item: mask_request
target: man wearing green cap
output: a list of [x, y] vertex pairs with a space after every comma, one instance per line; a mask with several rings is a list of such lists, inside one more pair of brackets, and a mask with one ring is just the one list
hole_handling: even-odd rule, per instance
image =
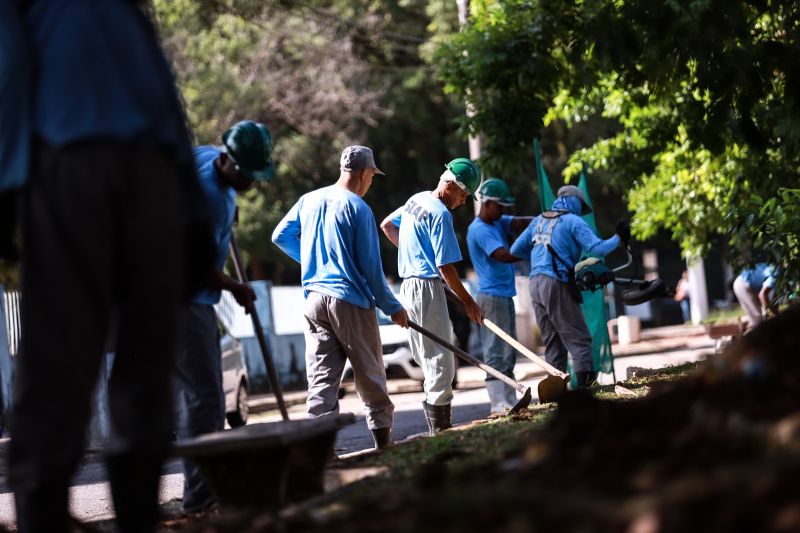
[[[504, 208], [514, 205], [515, 200], [504, 181], [498, 178], [490, 178], [482, 183], [475, 194], [480, 203], [480, 211], [468, 228], [467, 243], [471, 259], [478, 278], [478, 292], [476, 299], [485, 316], [511, 335], [516, 336], [516, 316], [513, 299], [516, 294], [513, 263], [522, 259], [509, 253], [508, 235], [521, 233], [531, 222], [532, 217], [515, 217], [504, 213]], [[487, 328], [481, 326], [481, 342], [484, 362], [512, 379], [516, 356], [512, 347]], [[490, 401], [490, 413], [499, 413], [515, 405], [517, 401], [515, 389], [491, 376], [486, 377], [486, 386]]]
[[[381, 228], [391, 242], [397, 246], [399, 274], [403, 279], [401, 287], [401, 299], [408, 312], [410, 319], [443, 338], [449, 338], [451, 334], [445, 295], [440, 279], [441, 276], [464, 303], [467, 316], [479, 324], [482, 320], [481, 310], [461, 283], [455, 264], [462, 259], [449, 210], [464, 204], [468, 196], [474, 193], [480, 182], [480, 168], [469, 159], [459, 158], [448, 163], [435, 190], [417, 193], [381, 223]], [[426, 398], [423, 404], [429, 432], [433, 434], [451, 427], [452, 384], [455, 373], [455, 361], [452, 353], [415, 331], [409, 331], [410, 345], [415, 360], [423, 370]]]
[[[249, 189], [255, 181], [268, 181], [273, 175], [271, 135], [265, 125], [251, 121], [241, 121], [224, 133], [222, 147], [202, 146], [194, 148], [195, 166], [209, 206], [216, 246], [216, 267], [211, 275], [208, 287], [190, 296], [184, 311], [183, 347], [178, 351], [176, 365], [177, 421], [177, 439], [188, 439], [203, 434], [222, 430], [224, 426], [224, 394], [222, 386], [221, 351], [218, 326], [214, 306], [220, 299], [222, 289], [230, 291], [238, 303], [247, 309], [255, 296], [251, 288], [224, 274], [223, 268], [227, 259], [236, 210], [235, 193]], [[184, 484], [183, 507], [188, 512], [198, 512], [214, 503], [210, 490], [203, 480], [196, 465], [191, 460], [183, 460]]]

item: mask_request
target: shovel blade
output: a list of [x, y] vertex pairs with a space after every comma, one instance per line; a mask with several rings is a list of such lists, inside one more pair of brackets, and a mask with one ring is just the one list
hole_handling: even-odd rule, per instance
[[522, 396], [519, 400], [509, 411], [509, 413], [516, 413], [528, 407], [531, 403], [532, 397], [531, 389], [527, 388]]
[[554, 376], [549, 376], [540, 381], [537, 389], [540, 403], [558, 402], [567, 392], [567, 382], [565, 379]]

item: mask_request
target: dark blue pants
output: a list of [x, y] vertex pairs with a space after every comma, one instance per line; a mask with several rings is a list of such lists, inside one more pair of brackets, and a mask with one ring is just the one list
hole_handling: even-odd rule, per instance
[[[213, 306], [200, 304], [188, 304], [185, 311], [182, 336], [183, 348], [178, 351], [176, 365], [177, 419], [177, 439], [182, 440], [189, 439], [207, 433], [221, 431], [224, 427], [224, 395], [222, 383], [221, 353], [219, 333], [216, 316]], [[184, 459], [184, 488], [183, 505], [185, 510], [191, 512], [197, 511], [214, 501], [209, 488], [203, 479], [196, 464], [192, 461]]]

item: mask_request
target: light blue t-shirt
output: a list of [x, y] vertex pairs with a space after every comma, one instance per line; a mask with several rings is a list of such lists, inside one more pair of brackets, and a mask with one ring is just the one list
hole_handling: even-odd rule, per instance
[[302, 284], [306, 295], [311, 291], [328, 295], [363, 308], [373, 308], [377, 305], [385, 314], [390, 315], [403, 308], [387, 284], [382, 267], [376, 221], [371, 210], [360, 196], [337, 186], [329, 186], [303, 195], [284, 217], [273, 232], [272, 241], [285, 253], [301, 265]]
[[446, 206], [428, 190], [414, 195], [401, 207], [391, 214], [391, 220], [399, 229], [398, 269], [400, 277], [404, 279], [413, 277], [424, 278], [434, 278], [439, 277], [438, 267], [461, 261], [462, 257], [454, 229], [452, 216]]
[[0, 2], [0, 167], [0, 191], [20, 188], [27, 181], [31, 142], [36, 137], [52, 146], [59, 147], [87, 139], [108, 139], [169, 149], [181, 165], [191, 165], [191, 145], [172, 71], [160, 47], [158, 36], [137, 2], [126, 0], [53, 0], [33, 2], [24, 10], [22, 1]]
[[[560, 258], [572, 268], [580, 259], [583, 252], [598, 257], [605, 257], [619, 246], [620, 240], [617, 234], [606, 240], [600, 239], [586, 222], [579, 216], [582, 206], [581, 202], [576, 196], [558, 197], [552, 207], [552, 211], [567, 211], [557, 218], [551, 236], [551, 245]], [[567, 266], [555, 258], [556, 270], [554, 272], [552, 256], [543, 243], [534, 246], [533, 239], [536, 234], [541, 233], [548, 221], [539, 214], [512, 245], [510, 253], [518, 257], [530, 257], [531, 265], [530, 277], [543, 274], [565, 282], [569, 279]]]
[[767, 263], [757, 263], [754, 268], [743, 270], [740, 275], [745, 282], [755, 291], [760, 291], [765, 286], [768, 288], [773, 288], [776, 282], [776, 275], [775, 268]]
[[478, 292], [500, 297], [512, 297], [516, 295], [514, 276], [514, 268], [512, 264], [499, 261], [491, 257], [492, 253], [499, 249], [509, 249], [507, 237], [511, 232], [511, 226], [514, 216], [502, 215], [502, 217], [490, 224], [483, 221], [480, 217], [476, 217], [470, 225], [467, 234], [467, 244], [471, 260], [478, 277]]
[[[201, 186], [205, 193], [212, 223], [216, 249], [215, 263], [218, 268], [223, 269], [228, 256], [236, 207], [236, 191], [224, 182], [214, 166], [214, 162], [219, 156], [220, 150], [212, 146], [201, 146], [194, 149], [195, 164]], [[220, 301], [221, 293], [220, 289], [205, 289], [196, 293], [189, 298], [192, 303], [212, 305]]]

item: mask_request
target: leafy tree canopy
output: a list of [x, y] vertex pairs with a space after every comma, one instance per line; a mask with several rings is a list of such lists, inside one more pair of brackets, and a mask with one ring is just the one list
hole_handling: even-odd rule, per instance
[[472, 3], [471, 26], [445, 42], [436, 50], [438, 73], [447, 90], [470, 102], [479, 112], [462, 124], [466, 130], [487, 136], [487, 165], [500, 167], [517, 164], [527, 143], [544, 125], [559, 121], [570, 127], [601, 117], [616, 122], [617, 128], [574, 153], [564, 174], [575, 177], [583, 161], [609, 175], [613, 183], [629, 191], [627, 196], [637, 237], [648, 238], [660, 228], [668, 229], [687, 255], [703, 254], [716, 234], [727, 238], [736, 253], [732, 258], [737, 267], [761, 258], [782, 265], [784, 283], [800, 280], [800, 260], [797, 175], [800, 168], [800, 113], [798, 107], [800, 72], [800, 5], [794, 1], [745, 0], [620, 0], [612, 2], [593, 0], [477, 0]]

